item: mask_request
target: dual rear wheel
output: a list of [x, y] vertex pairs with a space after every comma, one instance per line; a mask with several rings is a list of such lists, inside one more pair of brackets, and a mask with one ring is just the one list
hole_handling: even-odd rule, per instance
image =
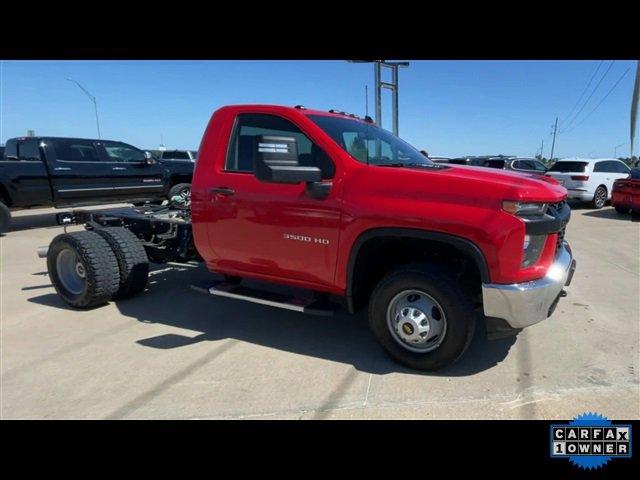
[[149, 267], [145, 250], [135, 235], [126, 229], [118, 227], [110, 227], [102, 229], [61, 234], [54, 238], [50, 245], [47, 257], [47, 264], [50, 277], [56, 291], [65, 302], [74, 307], [81, 308], [89, 308], [101, 305], [113, 299], [128, 298], [144, 290], [147, 282]]

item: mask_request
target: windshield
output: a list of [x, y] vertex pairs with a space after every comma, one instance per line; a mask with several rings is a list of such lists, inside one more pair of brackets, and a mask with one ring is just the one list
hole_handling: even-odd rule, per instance
[[308, 117], [330, 136], [334, 141], [359, 162], [374, 165], [407, 166], [428, 165], [434, 165], [434, 163], [410, 145], [389, 132], [371, 124], [345, 118], [319, 115], [309, 115]]
[[571, 161], [558, 161], [547, 171], [556, 172], [577, 172], [584, 173], [586, 170], [587, 162]]

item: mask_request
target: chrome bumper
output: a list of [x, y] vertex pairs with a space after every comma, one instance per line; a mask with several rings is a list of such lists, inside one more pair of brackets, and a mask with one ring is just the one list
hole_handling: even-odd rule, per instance
[[520, 329], [542, 321], [552, 314], [559, 299], [564, 286], [570, 284], [576, 264], [572, 256], [568, 242], [564, 242], [554, 262], [547, 272], [546, 277], [533, 281], [515, 284], [482, 284], [484, 311], [485, 316], [505, 320], [512, 328]]

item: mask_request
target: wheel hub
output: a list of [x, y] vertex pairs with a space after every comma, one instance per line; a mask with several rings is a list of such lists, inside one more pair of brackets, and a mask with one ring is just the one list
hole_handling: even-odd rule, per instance
[[446, 318], [440, 304], [432, 297], [423, 292], [415, 290], [406, 290], [396, 295], [390, 302], [387, 314], [387, 320], [388, 326], [395, 340], [406, 349], [417, 352], [426, 352], [437, 348], [443, 341], [446, 331]]

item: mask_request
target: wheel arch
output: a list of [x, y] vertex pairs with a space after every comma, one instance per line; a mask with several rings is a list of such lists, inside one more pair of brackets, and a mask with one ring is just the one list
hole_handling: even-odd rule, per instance
[[371, 245], [371, 242], [386, 241], [403, 241], [422, 242], [436, 246], [440, 248], [445, 247], [460, 252], [462, 256], [470, 259], [477, 270], [480, 280], [484, 283], [490, 283], [490, 273], [486, 259], [480, 248], [473, 242], [465, 238], [445, 233], [418, 229], [393, 227], [383, 227], [366, 230], [358, 236], [351, 248], [347, 265], [346, 290], [346, 300], [348, 311], [353, 313], [363, 306], [362, 294], [368, 294], [366, 286], [363, 291], [358, 288], [358, 267], [362, 259], [361, 255], [367, 251], [366, 246]]

